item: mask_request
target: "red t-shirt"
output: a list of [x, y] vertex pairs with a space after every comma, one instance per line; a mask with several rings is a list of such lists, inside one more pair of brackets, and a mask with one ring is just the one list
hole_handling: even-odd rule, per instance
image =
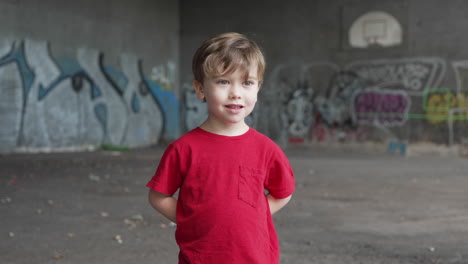
[[177, 221], [176, 240], [180, 248], [179, 263], [213, 264], [226, 263], [273, 264], [279, 262], [279, 243], [264, 190], [268, 191], [272, 196], [278, 199], [285, 198], [291, 195], [295, 188], [293, 172], [285, 155], [275, 143], [265, 136], [251, 128], [243, 135], [230, 137], [211, 133], [199, 128], [195, 128], [168, 146], [160, 161], [157, 171], [146, 186], [161, 193], [172, 195], [180, 188], [177, 205], [176, 216]]

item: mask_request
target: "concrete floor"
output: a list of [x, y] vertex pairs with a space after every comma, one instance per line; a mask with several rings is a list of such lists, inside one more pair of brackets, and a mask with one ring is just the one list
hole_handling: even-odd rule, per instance
[[[429, 155], [404, 157], [376, 153], [325, 151], [311, 147], [289, 147], [286, 152], [296, 173], [297, 190], [287, 207], [274, 216], [281, 243], [282, 254], [281, 263], [301, 264], [310, 263], [384, 264], [401, 263], [468, 263], [468, 158]], [[173, 237], [175, 229], [169, 222], [152, 210], [147, 202], [146, 183], [152, 175], [161, 154], [162, 149], [147, 149], [125, 152], [104, 152], [61, 154], [20, 154], [0, 156], [0, 264], [58, 263], [121, 264], [136, 263], [143, 264], [150, 263], [165, 264], [176, 263], [178, 250]]]

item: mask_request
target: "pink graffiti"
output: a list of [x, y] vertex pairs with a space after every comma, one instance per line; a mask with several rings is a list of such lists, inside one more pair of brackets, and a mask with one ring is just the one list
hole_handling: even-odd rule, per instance
[[367, 130], [362, 127], [351, 128], [353, 127], [328, 127], [317, 122], [311, 127], [309, 138], [311, 141], [324, 142], [340, 142], [344, 143], [355, 142], [361, 142], [367, 139]]
[[376, 121], [386, 125], [396, 125], [401, 124], [407, 120], [406, 113], [408, 113], [410, 104], [410, 100], [408, 96], [400, 92], [386, 91], [368, 91], [357, 94], [354, 98], [354, 110], [357, 121], [365, 123], [370, 123]]

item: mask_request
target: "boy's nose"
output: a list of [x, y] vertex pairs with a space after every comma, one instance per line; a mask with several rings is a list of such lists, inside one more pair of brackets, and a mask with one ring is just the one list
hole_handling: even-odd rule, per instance
[[239, 99], [241, 98], [240, 91], [239, 86], [238, 88], [235, 84], [230, 90], [229, 98], [230, 97], [232, 99]]
[[230, 94], [229, 98], [230, 97], [232, 99], [240, 99], [241, 98], [240, 95], [234, 94]]

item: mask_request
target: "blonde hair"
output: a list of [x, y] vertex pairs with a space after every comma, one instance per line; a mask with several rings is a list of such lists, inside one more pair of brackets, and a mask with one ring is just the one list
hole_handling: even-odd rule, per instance
[[192, 70], [194, 75], [194, 79], [202, 84], [206, 76], [220, 76], [234, 72], [239, 69], [244, 72], [246, 80], [248, 78], [250, 67], [257, 66], [257, 77], [260, 83], [262, 82], [265, 69], [265, 61], [263, 53], [257, 44], [243, 35], [235, 32], [230, 32], [217, 35], [210, 38], [203, 42], [194, 55], [192, 62]]

